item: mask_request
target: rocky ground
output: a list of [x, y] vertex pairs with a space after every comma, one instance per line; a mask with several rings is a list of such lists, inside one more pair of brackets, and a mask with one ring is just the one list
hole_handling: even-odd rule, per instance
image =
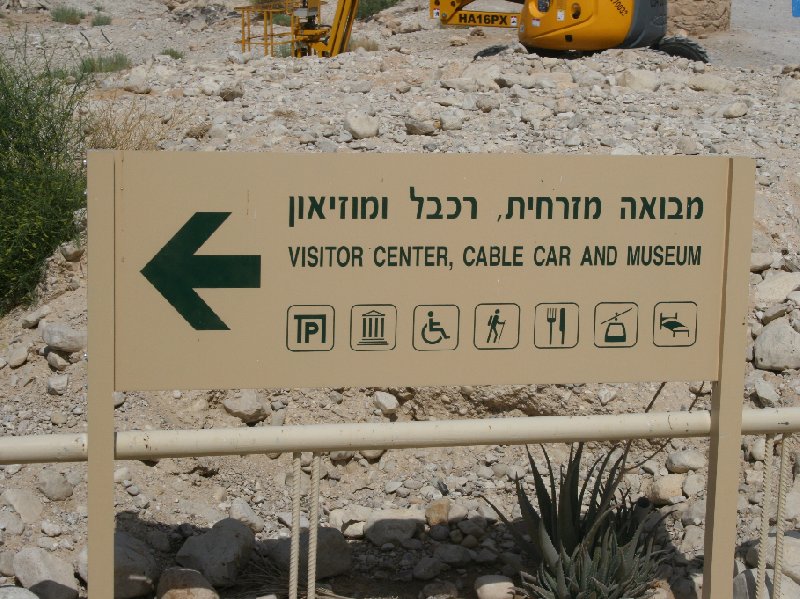
[[[56, 25], [39, 3], [29, 0], [25, 11], [2, 12], [0, 46], [9, 53], [14, 43], [51, 50], [53, 59], [65, 64], [89, 53], [125, 52], [134, 67], [96, 80], [89, 110], [118, 135], [113, 142], [187, 151], [390, 152], [496, 152], [753, 156], [758, 165], [751, 273], [750, 335], [744, 407], [800, 406], [800, 70], [795, 23], [754, 12], [753, 3], [734, 5], [732, 32], [707, 37], [713, 63], [705, 65], [642, 50], [604, 52], [578, 59], [541, 58], [522, 51], [508, 30], [437, 29], [420, 0], [407, 0], [354, 28], [361, 49], [330, 59], [265, 58], [237, 50], [238, 22], [227, 6], [202, 2], [103, 1], [102, 10], [114, 19], [107, 27]], [[337, 593], [352, 597], [475, 597], [476, 578], [486, 575], [515, 576], [522, 558], [511, 536], [479, 496], [486, 495], [509, 515], [519, 516], [512, 481], [519, 475], [531, 493], [533, 477], [523, 447], [483, 447], [332, 454], [323, 460], [322, 503], [324, 514], [320, 573]], [[286, 563], [290, 499], [289, 455], [120, 462], [114, 479], [118, 521], [118, 597], [175, 597], [180, 578], [202, 576], [170, 569], [179, 566], [200, 571], [208, 588], [192, 597], [263, 597], [282, 588], [270, 565]], [[188, 391], [115, 395], [118, 429], [173, 429], [502, 416], [637, 412], [651, 401], [659, 385], [532, 385], [514, 387]], [[78, 432], [86, 430], [86, 254], [80, 241], [64, 247], [51, 258], [38, 303], [0, 319], [0, 435], [20, 435]], [[86, 469], [84, 464], [0, 466], [0, 584], [24, 586], [41, 598], [86, 596]], [[671, 511], [660, 532], [673, 551], [655, 592], [660, 599], [697, 597], [702, 583], [702, 550], [707, 442], [676, 440], [666, 445], [638, 441], [624, 485], [634, 495], [652, 498], [658, 513]], [[755, 565], [765, 453], [764, 438], [744, 438], [742, 443], [738, 569]], [[784, 597], [800, 597], [800, 484], [797, 480], [789, 495]], [[669, 383], [654, 402], [657, 411], [709, 408], [708, 383]], [[480, 579], [480, 599], [501, 596], [507, 587]], [[736, 598], [752, 597], [746, 571], [737, 578]], [[508, 47], [497, 55], [473, 60], [474, 53], [497, 43]], [[568, 447], [547, 448], [556, 464], [566, 460]], [[178, 60], [159, 54], [167, 47], [186, 53]], [[0, 587], [0, 598], [32, 596]], [[73, 5], [94, 13], [97, 4], [80, 0]], [[589, 454], [598, 455], [607, 448], [590, 443]], [[303, 486], [307, 485], [310, 456], [305, 456]], [[546, 464], [538, 447], [533, 456], [541, 469]]]

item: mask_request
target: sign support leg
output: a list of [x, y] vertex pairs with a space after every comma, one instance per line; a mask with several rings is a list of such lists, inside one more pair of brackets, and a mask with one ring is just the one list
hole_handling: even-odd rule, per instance
[[89, 317], [88, 422], [89, 439], [88, 444], [88, 562], [90, 593], [92, 597], [114, 597], [114, 536], [115, 522], [113, 477], [115, 448], [113, 395], [115, 362], [114, 295], [114, 252], [107, 249], [115, 247], [115, 206], [117, 155], [104, 153], [91, 156], [88, 186], [90, 264], [88, 302]]
[[747, 296], [751, 237], [754, 175], [752, 164], [740, 159], [731, 159], [729, 169], [725, 268], [723, 279], [723, 297], [718, 381], [712, 385], [711, 423], [704, 556], [703, 599], [715, 599], [731, 596], [737, 526], [737, 503], [730, 498], [738, 496], [740, 469], [741, 422], [742, 397], [744, 382], [744, 343], [746, 332]]

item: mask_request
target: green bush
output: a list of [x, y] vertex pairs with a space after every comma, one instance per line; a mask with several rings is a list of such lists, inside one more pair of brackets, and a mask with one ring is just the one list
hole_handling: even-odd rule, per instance
[[273, 14], [273, 24], [281, 26], [290, 27], [291, 25], [291, 16], [287, 14], [283, 13]]
[[357, 12], [357, 19], [366, 19], [377, 13], [394, 6], [400, 1], [398, 0], [360, 0]]
[[52, 9], [51, 14], [53, 21], [72, 25], [78, 25], [86, 15], [75, 7], [61, 6], [57, 6]]
[[171, 48], [165, 48], [161, 53], [161, 55], [165, 55], [170, 57], [176, 60], [184, 59], [184, 53], [175, 49]]
[[102, 14], [98, 12], [92, 19], [91, 24], [93, 27], [110, 25], [113, 19], [108, 15]]
[[584, 444], [571, 449], [567, 465], [555, 475], [548, 454], [544, 451], [549, 477], [549, 489], [529, 451], [528, 455], [534, 480], [537, 511], [517, 478], [516, 489], [527, 538], [498, 510], [500, 517], [509, 527], [519, 546], [533, 560], [521, 574], [523, 588], [529, 596], [538, 599], [574, 599], [580, 597], [599, 599], [636, 599], [647, 595], [656, 572], [665, 556], [654, 548], [652, 536], [643, 535], [645, 517], [652, 507], [646, 499], [632, 505], [627, 495], [617, 496], [630, 446], [629, 442], [618, 457], [611, 451], [599, 457], [589, 468], [581, 485], [579, 478]]
[[131, 62], [125, 54], [120, 52], [109, 55], [102, 55], [87, 57], [81, 60], [79, 67], [79, 72], [83, 74], [102, 73], [115, 72], [131, 67]]
[[23, 51], [11, 59], [0, 55], [0, 181], [0, 315], [31, 299], [41, 278], [45, 261], [60, 244], [77, 235], [72, 213], [84, 205], [85, 177], [83, 162], [82, 125], [75, 116], [84, 99], [85, 86], [83, 80], [69, 83], [52, 69], [47, 60], [31, 60]]

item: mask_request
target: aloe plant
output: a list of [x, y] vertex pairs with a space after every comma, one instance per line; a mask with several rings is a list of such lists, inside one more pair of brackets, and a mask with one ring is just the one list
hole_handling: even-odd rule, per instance
[[520, 547], [533, 561], [527, 572], [521, 573], [523, 590], [530, 596], [539, 599], [599, 599], [636, 598], [645, 596], [656, 570], [664, 558], [664, 554], [653, 547], [652, 540], [642, 535], [646, 515], [651, 507], [646, 499], [633, 503], [627, 494], [618, 492], [630, 447], [629, 441], [617, 458], [611, 450], [595, 460], [580, 484], [580, 468], [584, 447], [582, 443], [572, 447], [566, 466], [559, 469], [558, 483], [548, 454], [543, 448], [549, 474], [549, 486], [544, 480], [529, 450], [528, 455], [533, 475], [538, 511], [532, 504], [518, 478], [514, 481], [527, 537], [523, 534], [486, 498], [510, 530]]

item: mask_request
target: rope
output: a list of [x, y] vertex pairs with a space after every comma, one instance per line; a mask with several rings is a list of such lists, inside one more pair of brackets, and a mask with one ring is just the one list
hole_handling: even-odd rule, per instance
[[315, 599], [316, 591], [316, 573], [317, 551], [319, 516], [319, 497], [320, 475], [320, 454], [314, 453], [312, 463], [311, 492], [309, 499], [309, 533], [308, 556], [307, 581], [307, 599]]
[[290, 568], [289, 591], [289, 599], [298, 599], [299, 568], [300, 556], [300, 528], [301, 470], [301, 454], [294, 451], [292, 463], [292, 516], [291, 539]]
[[770, 512], [772, 500], [773, 458], [775, 433], [766, 435], [765, 460], [765, 468], [763, 486], [762, 513], [760, 537], [756, 592], [756, 599], [765, 599], [766, 565], [766, 546], [768, 538], [770, 517]]
[[790, 459], [789, 456], [789, 443], [792, 437], [791, 433], [785, 433], [782, 435], [781, 448], [780, 473], [778, 487], [778, 506], [777, 511], [776, 534], [775, 565], [774, 574], [773, 595], [774, 599], [778, 599], [782, 598], [781, 591], [784, 542], [785, 519], [784, 521], [786, 496], [790, 477], [789, 472]]

